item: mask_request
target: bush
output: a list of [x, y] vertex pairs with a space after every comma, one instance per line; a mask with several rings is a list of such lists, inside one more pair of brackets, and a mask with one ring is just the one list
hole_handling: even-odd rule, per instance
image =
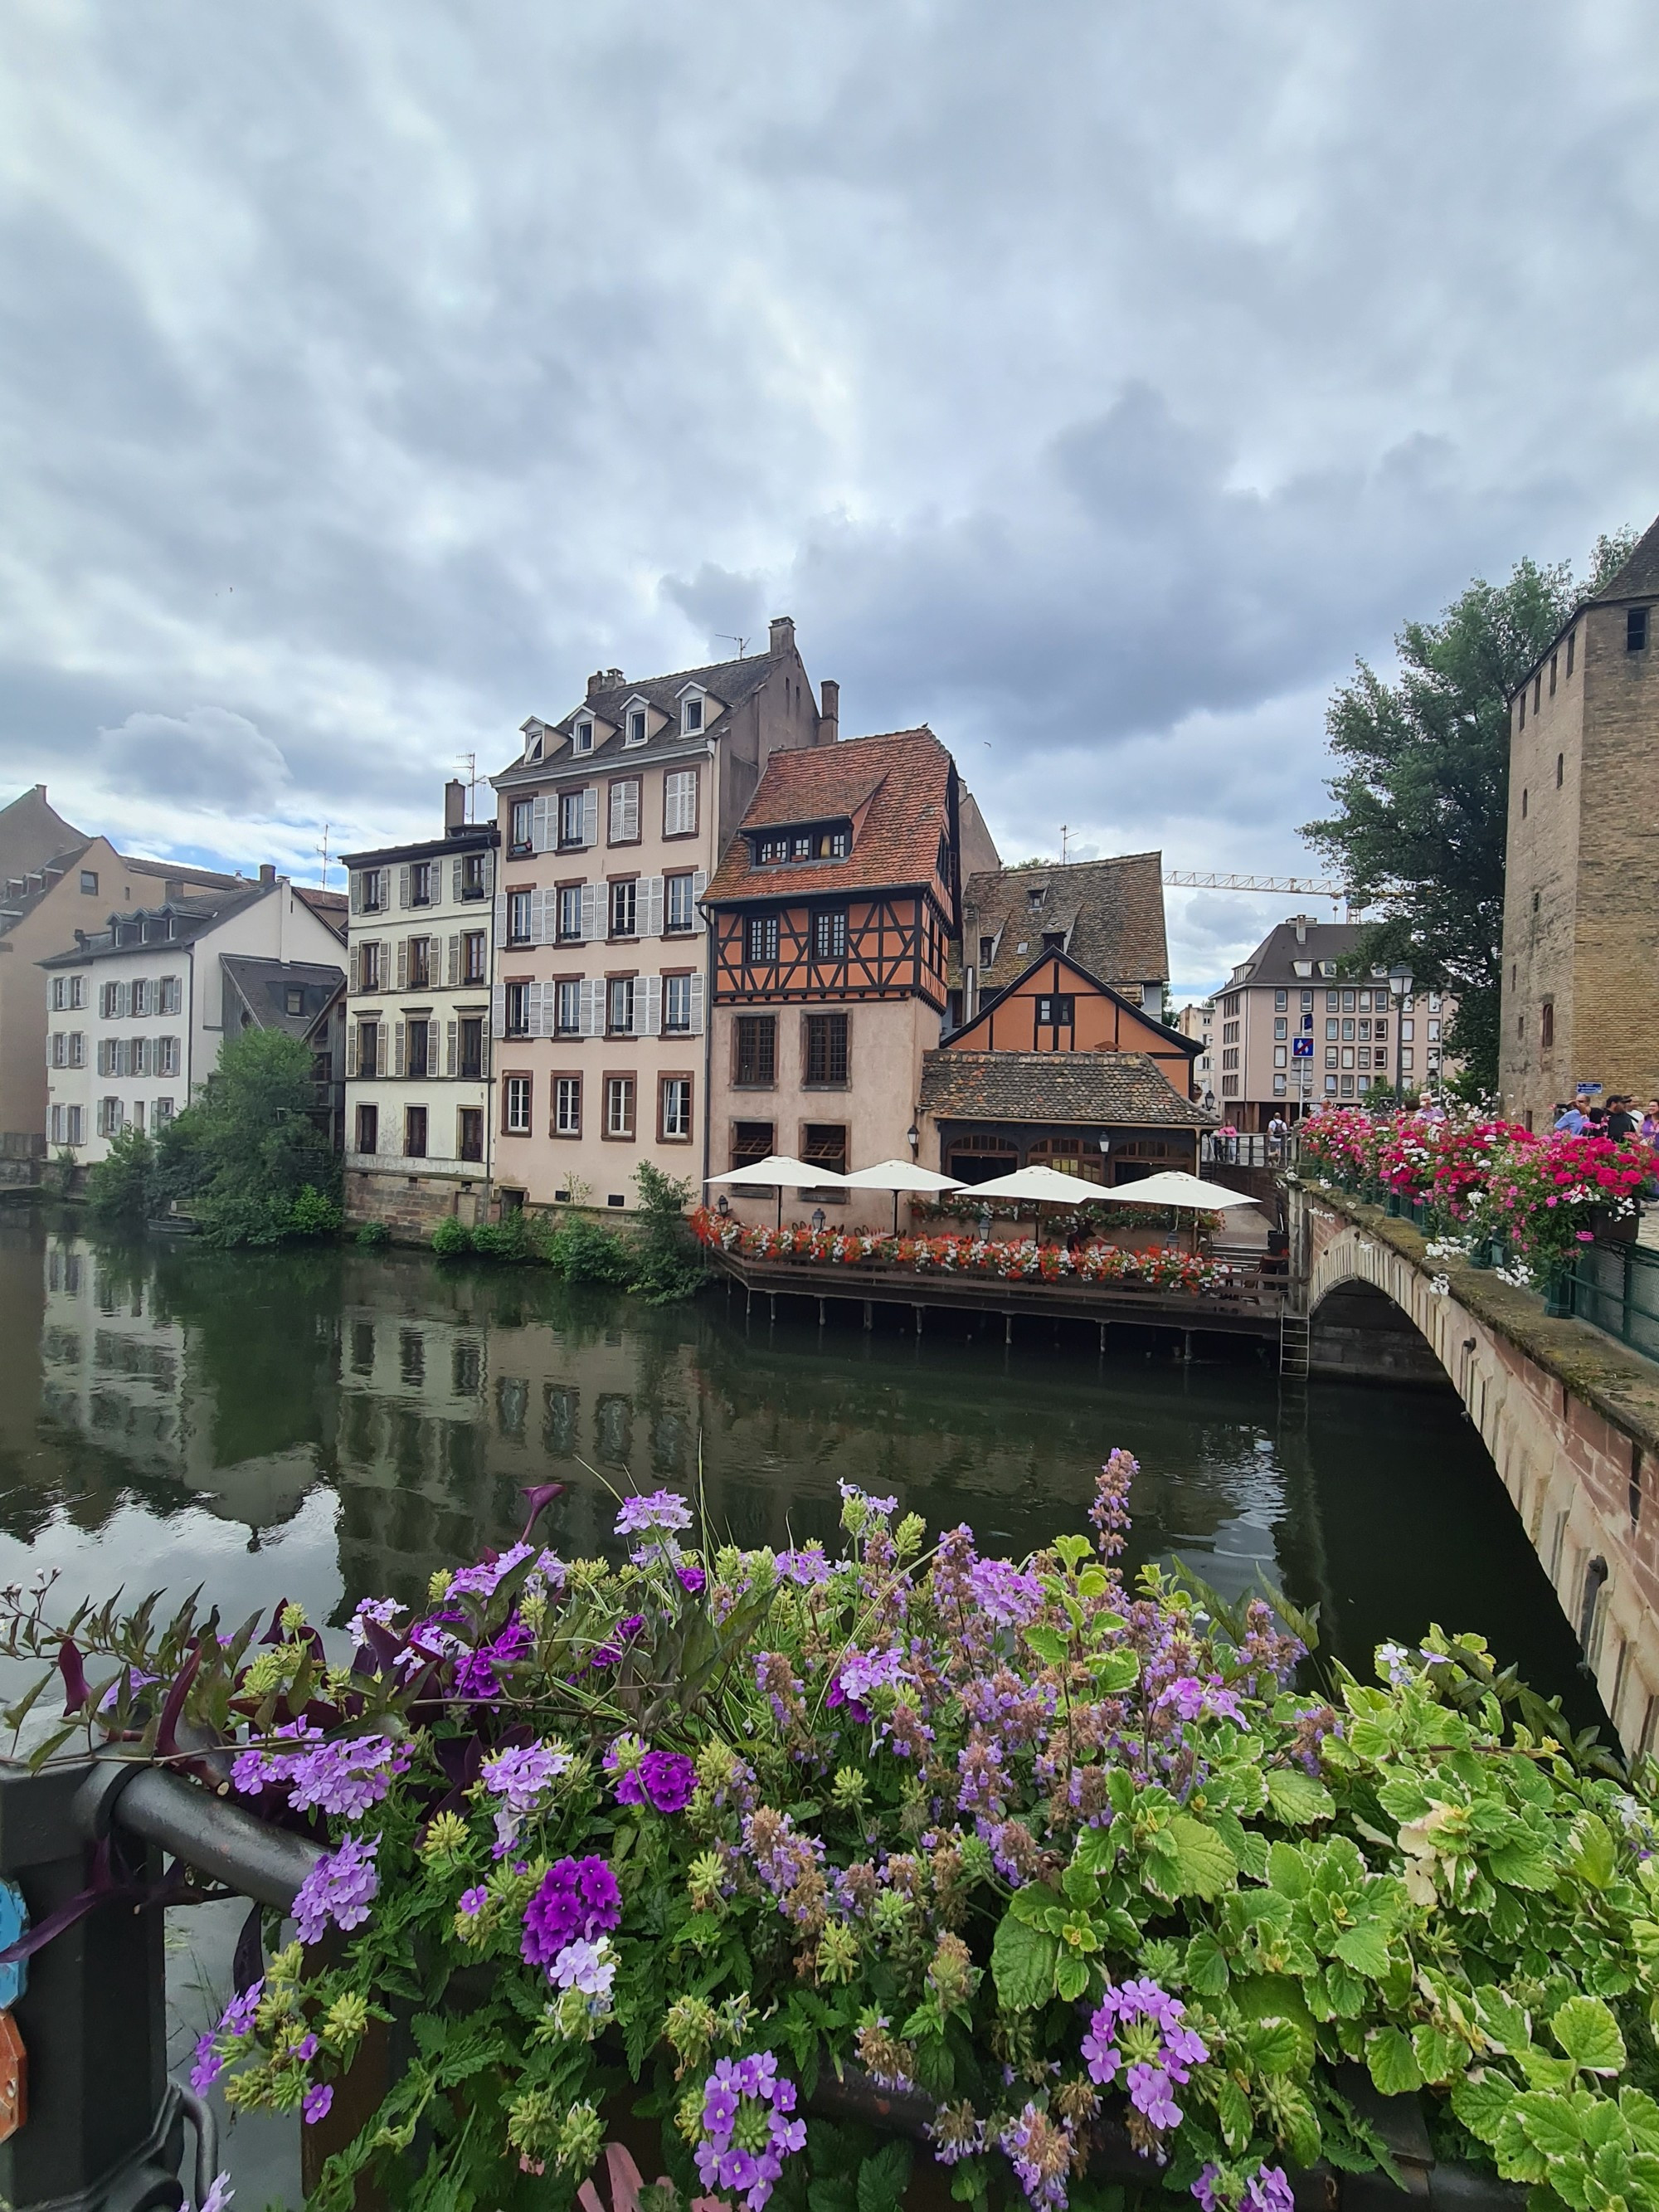
[[385, 1222], [375, 1219], [363, 1222], [357, 1229], [355, 1242], [362, 1249], [376, 1249], [383, 1247], [389, 1242], [389, 1229]]
[[447, 1257], [465, 1254], [472, 1249], [474, 1242], [472, 1232], [454, 1217], [447, 1217], [435, 1225], [430, 1240], [432, 1249], [439, 1256]]
[[155, 1148], [145, 1133], [128, 1127], [112, 1139], [106, 1158], [94, 1164], [88, 1176], [87, 1197], [93, 1216], [106, 1226], [141, 1228], [148, 1216], [149, 1185], [155, 1162]]
[[[317, 1104], [311, 1052], [302, 1041], [280, 1031], [250, 1030], [228, 1040], [204, 1090], [162, 1133], [148, 1200], [153, 1214], [177, 1199], [200, 1220], [208, 1240], [218, 1245], [271, 1244], [292, 1235], [317, 1235], [337, 1225], [338, 1163], [312, 1117]], [[331, 1209], [326, 1216], [318, 1209], [320, 1200]]]
[[472, 1249], [481, 1256], [507, 1263], [524, 1262], [541, 1256], [539, 1241], [522, 1208], [506, 1212], [497, 1223], [480, 1223], [471, 1232]]
[[74, 1149], [66, 1146], [59, 1149], [44, 1170], [42, 1175], [42, 1187], [49, 1195], [59, 1198], [67, 1196], [72, 1189], [78, 1163]]
[[337, 1234], [343, 1224], [343, 1209], [331, 1198], [313, 1185], [307, 1183], [296, 1194], [289, 1210], [288, 1233], [297, 1237], [315, 1237]]
[[650, 1303], [663, 1304], [693, 1296], [706, 1276], [700, 1250], [686, 1219], [686, 1211], [695, 1195], [690, 1182], [672, 1178], [649, 1162], [642, 1162], [635, 1176], [641, 1200], [638, 1245], [635, 1255], [632, 1287]]
[[626, 1288], [635, 1278], [635, 1258], [629, 1246], [615, 1231], [578, 1214], [562, 1219], [548, 1241], [545, 1255], [549, 1264], [568, 1281]]

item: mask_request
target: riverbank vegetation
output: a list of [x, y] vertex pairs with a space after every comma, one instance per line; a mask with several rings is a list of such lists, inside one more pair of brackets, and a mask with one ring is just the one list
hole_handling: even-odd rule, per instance
[[647, 1161], [635, 1171], [640, 1204], [623, 1231], [574, 1207], [551, 1217], [520, 1209], [471, 1228], [451, 1218], [440, 1223], [432, 1233], [432, 1249], [447, 1261], [472, 1255], [486, 1260], [545, 1266], [566, 1280], [626, 1289], [653, 1304], [667, 1304], [692, 1296], [705, 1279], [699, 1249], [685, 1217], [693, 1193], [690, 1183], [672, 1178]]
[[1492, 1115], [1473, 1113], [1435, 1121], [1419, 1115], [1345, 1108], [1322, 1111], [1299, 1126], [1297, 1158], [1302, 1172], [1357, 1188], [1370, 1187], [1425, 1208], [1426, 1230], [1441, 1253], [1477, 1257], [1484, 1265], [1496, 1245], [1506, 1278], [1540, 1289], [1569, 1266], [1578, 1246], [1592, 1242], [1599, 1227], [1633, 1214], [1640, 1192], [1655, 1180], [1654, 1148], [1637, 1136], [1620, 1139], [1553, 1131], [1540, 1135]]
[[1421, 2096], [1437, 2156], [1537, 2188], [1542, 2206], [1659, 2204], [1659, 1867], [1648, 1789], [1498, 1668], [1480, 1640], [1431, 1632], [1419, 1648], [1381, 1647], [1372, 1683], [1320, 1662], [1312, 1626], [1281, 1601], [1229, 1604], [1178, 1573], [1120, 1574], [1135, 1462], [1115, 1451], [1081, 1532], [1018, 1562], [981, 1556], [965, 1526], [936, 1540], [895, 1502], [842, 1484], [845, 1548], [738, 1549], [665, 1489], [621, 1501], [611, 1559], [565, 1560], [538, 1527], [559, 1486], [532, 1488], [520, 1541], [433, 1581], [422, 1609], [365, 1600], [337, 1650], [290, 1605], [226, 1635], [218, 1615], [49, 1617], [45, 1592], [5, 1594], [11, 1649], [55, 1661], [68, 1717], [39, 1758], [85, 1739], [163, 1759], [326, 1847], [282, 1929], [194, 2055], [195, 2086], [323, 2128], [356, 2065], [373, 2076], [392, 2028], [408, 2057], [364, 2124], [332, 2152], [312, 2203], [339, 2212], [376, 2179], [411, 2205], [568, 2206], [614, 2127], [655, 2124], [672, 2184], [659, 2212], [700, 2191], [755, 2212], [896, 2212], [912, 2163], [909, 2145], [807, 2116], [817, 2088], [836, 2072], [919, 2103], [955, 2198], [978, 2208], [1016, 2188], [1036, 2212], [1105, 2212], [1127, 2157], [1202, 2212], [1289, 2212], [1294, 2169], [1390, 2170], [1374, 2116], [1353, 2087]]

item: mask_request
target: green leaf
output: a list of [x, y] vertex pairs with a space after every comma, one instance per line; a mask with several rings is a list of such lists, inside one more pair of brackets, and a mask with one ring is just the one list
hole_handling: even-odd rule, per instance
[[1187, 1949], [1185, 1969], [1188, 1983], [1199, 1995], [1215, 1996], [1225, 1991], [1230, 1976], [1226, 1954], [1213, 1933], [1201, 1929], [1192, 1937]]
[[911, 2145], [902, 2139], [890, 2142], [860, 2166], [857, 2186], [857, 2212], [897, 2212], [908, 2181], [912, 2159]]
[[1054, 1628], [1044, 1626], [1031, 1626], [1024, 1632], [1025, 1641], [1031, 1650], [1048, 1665], [1058, 1666], [1065, 1664], [1070, 1655], [1070, 1641]]
[[1379, 1979], [1387, 1972], [1389, 1964], [1387, 1930], [1380, 1922], [1363, 1920], [1338, 1936], [1334, 1947], [1336, 1956], [1354, 1971], [1372, 1980]]
[[1295, 2069], [1301, 2056], [1302, 2039], [1297, 2027], [1286, 2019], [1269, 2019], [1259, 2021], [1245, 2031], [1241, 2039], [1255, 2070], [1264, 2075], [1290, 2073]]
[[1438, 2028], [1422, 2023], [1413, 2031], [1412, 2045], [1425, 2082], [1440, 2087], [1449, 2080], [1464, 2052], [1462, 2046]]
[[1265, 1777], [1269, 1802], [1274, 1816], [1288, 1826], [1306, 1826], [1333, 1817], [1337, 1808], [1330, 1792], [1315, 1778], [1299, 1771], [1289, 1769], [1269, 1769]]
[[1162, 1861], [1149, 1869], [1166, 1894], [1175, 1897], [1193, 1895], [1212, 1899], [1236, 1885], [1237, 1868], [1224, 1841], [1210, 1828], [1190, 1814], [1176, 1814], [1163, 1832], [1164, 1851]]
[[1249, 2142], [1253, 2130], [1253, 2116], [1249, 2101], [1237, 2082], [1229, 2075], [1223, 2078], [1217, 2100], [1218, 2116], [1228, 2148], [1237, 2153]]
[[1472, 2135], [1489, 2145], [1496, 2142], [1500, 2124], [1518, 2094], [1510, 2082], [1497, 2072], [1483, 2071], [1465, 2076], [1452, 2086], [1450, 2100], [1454, 2113]]
[[1518, 2053], [1530, 2042], [1529, 2025], [1525, 2009], [1504, 1991], [1487, 1984], [1476, 1990], [1474, 2002], [1475, 2017], [1482, 2033], [1493, 2047], [1504, 2052]]
[[1513, 2111], [1527, 2141], [1550, 2160], [1562, 2160], [1575, 2156], [1580, 2148], [1581, 2136], [1577, 2118], [1565, 2095], [1548, 2092], [1528, 2091], [1517, 2094]]
[[1095, 1684], [1103, 1695], [1120, 1695], [1138, 1683], [1140, 1674], [1140, 1656], [1133, 1650], [1121, 1646], [1113, 1648], [1097, 1656], [1091, 1662], [1091, 1670]]
[[1060, 1997], [1068, 2003], [1073, 2002], [1083, 1995], [1089, 1984], [1090, 1971], [1086, 1960], [1068, 1949], [1063, 1952], [1054, 1970], [1054, 1987]]
[[1033, 2008], [1047, 2002], [1054, 1993], [1060, 1946], [1057, 1939], [1010, 1912], [1000, 1923], [993, 1945], [992, 1970], [999, 2002], [1006, 2009], [1016, 2011]]
[[1551, 2029], [1559, 2045], [1577, 2067], [1597, 2075], [1612, 2075], [1621, 2072], [1626, 2061], [1626, 2046], [1610, 2008], [1595, 1998], [1581, 1996], [1571, 1998], [1553, 2014]]
[[1529, 1839], [1522, 1838], [1484, 1853], [1483, 1863], [1489, 1874], [1515, 1887], [1540, 1892], [1551, 1890], [1557, 1878], [1557, 1870]]
[[1310, 1886], [1310, 1875], [1307, 1863], [1295, 1845], [1276, 1839], [1270, 1848], [1267, 1880], [1273, 1890], [1294, 1900], [1307, 1897]]
[[1574, 1820], [1567, 1853], [1569, 1863], [1583, 1880], [1597, 1889], [1606, 1889], [1614, 1878], [1617, 1863], [1615, 1846], [1610, 1832], [1598, 1817], [1587, 1812]]
[[808, 2182], [807, 2196], [810, 2212], [856, 2212], [856, 2195], [854, 2185], [850, 2179], [823, 2178]]
[[1417, 2057], [1402, 2031], [1396, 2027], [1380, 2027], [1365, 2039], [1365, 2063], [1379, 2093], [1385, 2097], [1405, 2097], [1423, 2086], [1423, 2077], [1418, 2068]]

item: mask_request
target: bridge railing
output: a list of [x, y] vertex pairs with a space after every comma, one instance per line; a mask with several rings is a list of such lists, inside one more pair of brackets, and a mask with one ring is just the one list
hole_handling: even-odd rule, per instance
[[1659, 1360], [1659, 1253], [1635, 1243], [1599, 1241], [1579, 1249], [1570, 1283], [1573, 1316], [1601, 1329], [1649, 1358]]

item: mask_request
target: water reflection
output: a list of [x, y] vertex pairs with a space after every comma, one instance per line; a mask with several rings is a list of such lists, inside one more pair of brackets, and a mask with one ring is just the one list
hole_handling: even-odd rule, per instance
[[1100, 1359], [1091, 1351], [933, 1328], [925, 1338], [744, 1322], [719, 1296], [662, 1312], [571, 1292], [542, 1274], [443, 1269], [421, 1255], [345, 1251], [235, 1259], [187, 1244], [125, 1251], [91, 1247], [72, 1225], [9, 1218], [0, 1238], [0, 1565], [57, 1565], [74, 1593], [207, 1584], [233, 1615], [288, 1595], [337, 1625], [365, 1594], [418, 1599], [431, 1572], [517, 1533], [522, 1486], [556, 1476], [570, 1486], [552, 1510], [553, 1537], [568, 1553], [606, 1545], [617, 1487], [703, 1485], [714, 1523], [743, 1544], [832, 1535], [842, 1480], [897, 1494], [935, 1528], [968, 1519], [984, 1544], [1021, 1553], [1083, 1516], [1098, 1461], [1121, 1442], [1144, 1463], [1134, 1496], [1136, 1559], [1178, 1553], [1230, 1594], [1263, 1577], [1322, 1611], [1328, 1647], [1360, 1669], [1382, 1636], [1419, 1634], [1431, 1619], [1480, 1629], [1540, 1683], [1593, 1713], [1571, 1641], [1483, 1450], [1451, 1395], [1321, 1385], [1283, 1401], [1273, 1376], [1248, 1358], [1192, 1368], [1125, 1348]]

